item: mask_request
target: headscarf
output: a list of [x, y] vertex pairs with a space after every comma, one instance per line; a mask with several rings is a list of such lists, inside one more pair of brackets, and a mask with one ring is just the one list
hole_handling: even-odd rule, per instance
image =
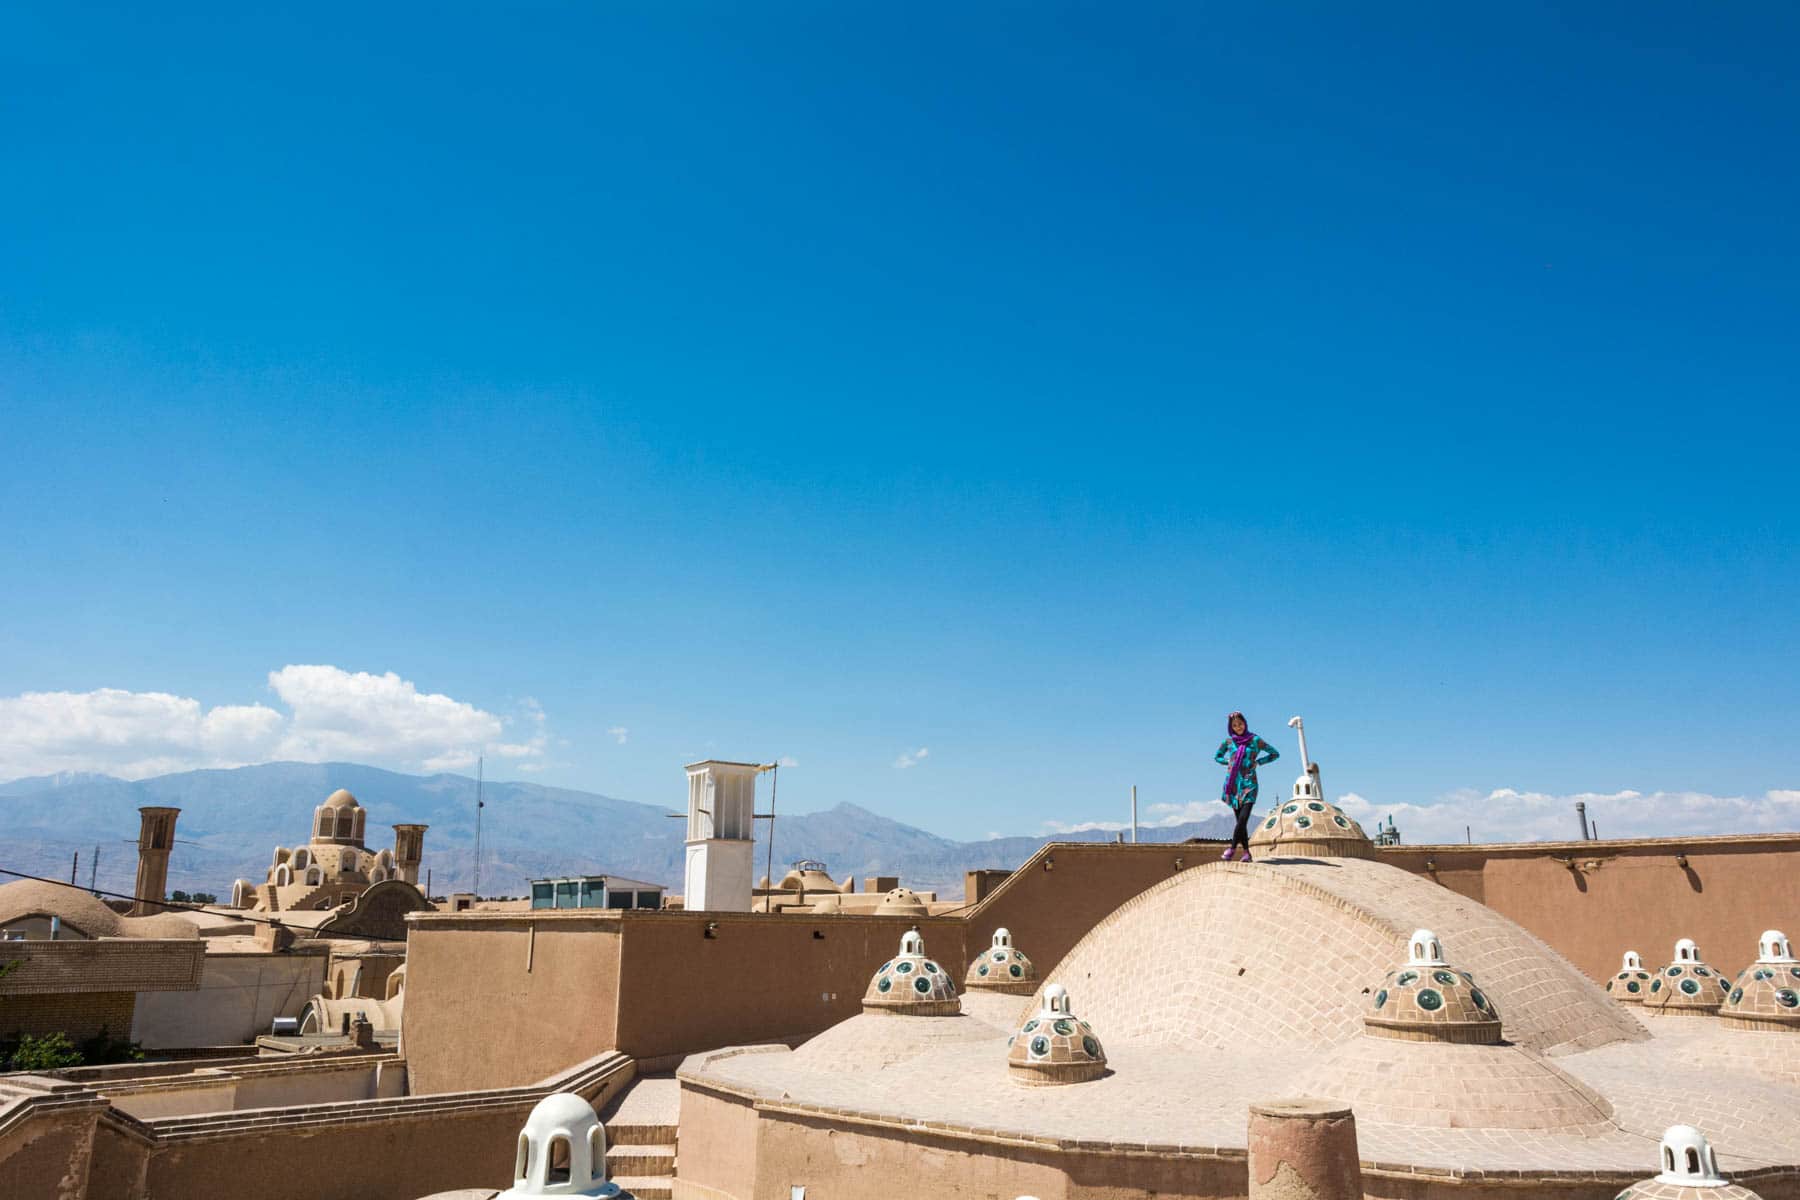
[[[1246, 769], [1246, 763], [1256, 737], [1249, 729], [1247, 721], [1241, 712], [1232, 712], [1227, 719], [1227, 734], [1236, 747], [1231, 760], [1228, 776], [1224, 788], [1224, 795], [1229, 801], [1236, 796], [1239, 779]], [[1244, 720], [1245, 730], [1240, 734], [1232, 731], [1233, 720]]]

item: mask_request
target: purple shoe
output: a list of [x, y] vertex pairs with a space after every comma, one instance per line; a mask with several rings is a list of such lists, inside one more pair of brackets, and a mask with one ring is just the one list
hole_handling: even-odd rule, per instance
[[1253, 861], [1251, 854], [1247, 846], [1245, 847], [1242, 853], [1242, 857], [1241, 861], [1245, 863], [1249, 863]]
[[1220, 857], [1222, 861], [1232, 861], [1236, 850], [1235, 845], [1230, 845]]

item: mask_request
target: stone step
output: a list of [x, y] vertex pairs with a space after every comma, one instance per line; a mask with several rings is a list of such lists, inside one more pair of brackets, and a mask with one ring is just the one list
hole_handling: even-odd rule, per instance
[[636, 1200], [672, 1200], [672, 1176], [655, 1177], [614, 1176], [611, 1182], [617, 1185]]
[[666, 1145], [673, 1146], [677, 1144], [677, 1126], [673, 1124], [629, 1124], [612, 1122], [605, 1125], [609, 1145]]
[[609, 1172], [637, 1177], [656, 1176], [674, 1176], [677, 1147], [673, 1145], [636, 1144], [609, 1145], [606, 1157], [606, 1164]]

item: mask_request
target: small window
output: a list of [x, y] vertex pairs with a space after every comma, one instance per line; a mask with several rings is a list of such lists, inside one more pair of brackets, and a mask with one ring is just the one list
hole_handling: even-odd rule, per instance
[[532, 886], [532, 901], [531, 908], [536, 909], [549, 909], [554, 907], [553, 885], [547, 882], [535, 882]]
[[1688, 1171], [1693, 1174], [1699, 1174], [1700, 1170], [1699, 1158], [1697, 1150], [1692, 1147], [1688, 1147], [1685, 1152]]
[[568, 1183], [571, 1178], [571, 1148], [568, 1136], [558, 1133], [551, 1138], [548, 1150], [548, 1166], [545, 1183], [551, 1185]]

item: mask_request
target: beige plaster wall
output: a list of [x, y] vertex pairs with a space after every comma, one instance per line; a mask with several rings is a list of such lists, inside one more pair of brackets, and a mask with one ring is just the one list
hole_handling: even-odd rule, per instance
[[164, 1079], [136, 1089], [126, 1085], [101, 1090], [115, 1108], [141, 1120], [260, 1108], [270, 1108], [356, 1100], [396, 1093], [403, 1073], [382, 1071], [389, 1062], [359, 1055], [336, 1062], [297, 1062], [239, 1072], [202, 1069], [180, 1079]]
[[993, 1200], [1027, 1195], [1044, 1200], [1217, 1200], [1247, 1195], [1247, 1173], [1243, 1159], [1222, 1160], [1064, 1151], [929, 1134], [913, 1129], [837, 1124], [824, 1116], [762, 1111], [753, 1186], [739, 1193], [742, 1200], [787, 1200], [794, 1186], [806, 1186], [809, 1195], [839, 1200], [892, 1200], [896, 1180], [906, 1180], [906, 1192], [956, 1200]]
[[0, 1197], [39, 1200], [86, 1200], [89, 1168], [99, 1110], [92, 1108], [65, 1113], [34, 1112], [0, 1135]]
[[415, 920], [409, 935], [406, 1015], [402, 1035], [413, 1094], [527, 1085], [616, 1046], [621, 921], [607, 914], [535, 916], [524, 914], [440, 914]]
[[269, 1033], [272, 1020], [278, 1016], [297, 1017], [309, 998], [323, 987], [327, 958], [324, 954], [208, 953], [204, 959], [200, 987], [194, 992], [140, 992], [131, 1035], [148, 1049], [249, 1044], [258, 1036]]
[[740, 1200], [748, 1200], [748, 1187], [754, 1184], [759, 1121], [749, 1100], [683, 1084], [680, 1095], [680, 1117], [679, 1177], [683, 1182]]
[[478, 1110], [360, 1124], [284, 1128], [280, 1123], [222, 1141], [207, 1139], [179, 1140], [159, 1147], [147, 1167], [145, 1200], [194, 1200], [253, 1195], [258, 1200], [402, 1200], [460, 1188], [509, 1186], [516, 1138], [530, 1107], [529, 1102], [516, 1109]]
[[641, 1060], [659, 1060], [723, 1046], [809, 1037], [860, 1012], [860, 1001], [873, 972], [896, 953], [902, 934], [917, 925], [925, 939], [927, 952], [960, 979], [965, 962], [964, 923], [959, 919], [911, 917], [805, 916], [670, 912], [624, 919], [616, 1048]]

